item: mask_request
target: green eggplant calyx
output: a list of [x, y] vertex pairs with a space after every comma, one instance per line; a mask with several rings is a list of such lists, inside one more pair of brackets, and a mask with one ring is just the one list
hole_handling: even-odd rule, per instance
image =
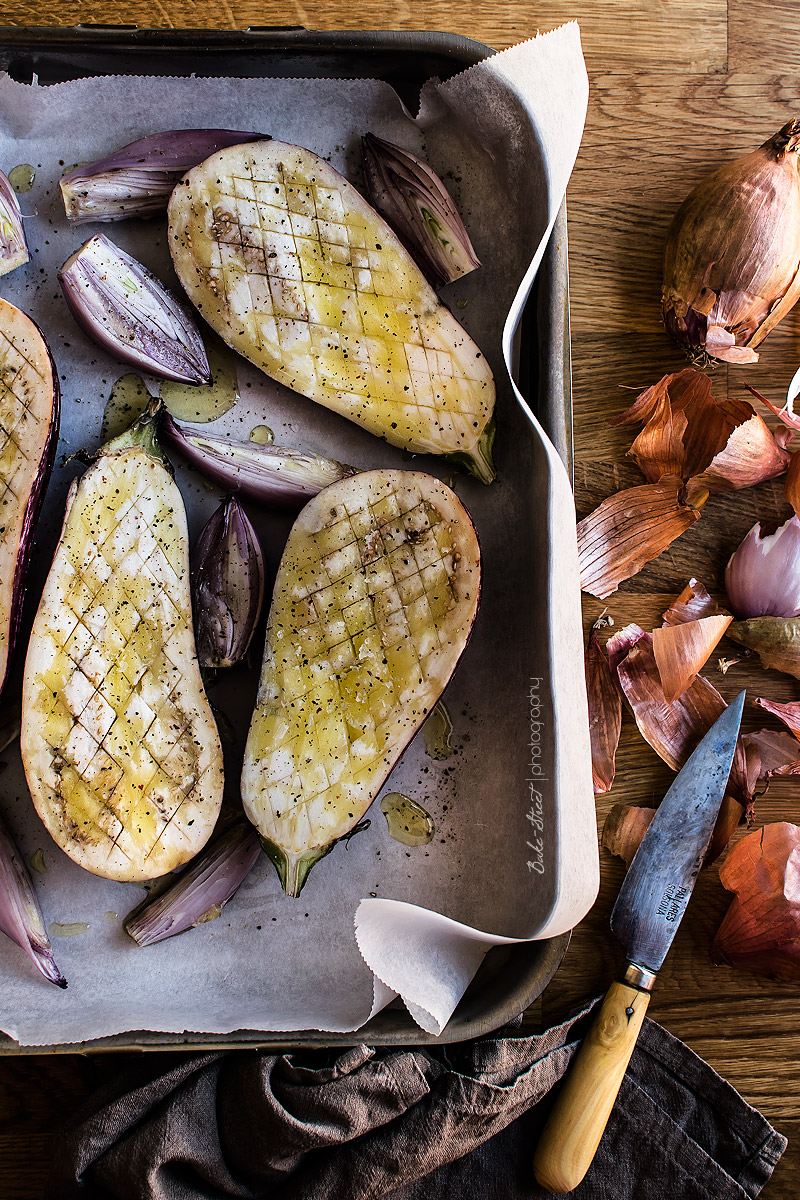
[[484, 430], [479, 440], [471, 452], [459, 451], [446, 456], [448, 461], [452, 462], [464, 468], [485, 484], [490, 484], [496, 477], [496, 472], [493, 461], [492, 452], [496, 429], [495, 421], [493, 417]]
[[286, 894], [294, 898], [298, 898], [313, 866], [333, 849], [335, 841], [320, 849], [310, 849], [297, 856], [289, 856], [282, 848], [265, 836], [259, 833], [259, 839], [266, 854], [277, 870], [281, 885]]
[[102, 449], [101, 453], [105, 455], [121, 454], [133, 449], [141, 448], [151, 457], [166, 467], [172, 474], [172, 468], [158, 441], [157, 430], [163, 403], [160, 399], [152, 399], [145, 410], [136, 419], [127, 430], [110, 440]]

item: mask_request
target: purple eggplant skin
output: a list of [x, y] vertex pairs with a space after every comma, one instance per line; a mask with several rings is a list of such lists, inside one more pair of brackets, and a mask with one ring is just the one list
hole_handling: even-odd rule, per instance
[[0, 930], [24, 951], [44, 977], [50, 982], [63, 989], [67, 988], [67, 982], [56, 965], [49, 939], [30, 875], [3, 817], [0, 814]]
[[72, 225], [93, 221], [108, 222], [134, 217], [151, 217], [165, 211], [173, 188], [188, 170], [225, 147], [266, 139], [269, 135], [223, 129], [180, 129], [151, 134], [124, 146], [100, 159], [65, 173], [59, 181], [67, 218]]
[[50, 373], [52, 390], [52, 405], [49, 426], [39, 459], [37, 472], [26, 502], [19, 541], [7, 620], [7, 636], [5, 644], [5, 660], [2, 659], [3, 650], [0, 646], [0, 696], [8, 680], [13, 652], [20, 630], [27, 572], [30, 562], [36, 528], [55, 459], [59, 433], [61, 400], [57, 369], [48, 344], [40, 328], [25, 314], [4, 300], [0, 300], [0, 329], [10, 320], [19, 325], [21, 319], [31, 327], [30, 334], [38, 337], [45, 352]]

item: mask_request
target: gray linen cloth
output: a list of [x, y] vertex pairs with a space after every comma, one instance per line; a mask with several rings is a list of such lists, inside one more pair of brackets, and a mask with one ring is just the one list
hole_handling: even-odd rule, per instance
[[[334, 1052], [275, 1055], [247, 1050], [167, 1058], [169, 1068], [153, 1077], [153, 1063], [142, 1062], [135, 1078], [116, 1081], [99, 1092], [59, 1136], [46, 1200], [227, 1200], [234, 1197], [249, 1200], [450, 1200], [531, 1200], [550, 1195], [533, 1182], [532, 1153], [548, 1107], [547, 1094], [562, 1075], [586, 1027], [590, 1005], [568, 1021], [537, 1036], [517, 1036], [510, 1032], [456, 1046], [375, 1051], [365, 1046]], [[646, 1020], [603, 1140], [587, 1177], [570, 1195], [586, 1200], [742, 1200], [761, 1192], [787, 1142], [701, 1059], [657, 1024]]]

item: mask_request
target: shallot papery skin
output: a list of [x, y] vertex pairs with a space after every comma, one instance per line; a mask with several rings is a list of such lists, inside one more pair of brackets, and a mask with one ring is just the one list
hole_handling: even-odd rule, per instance
[[590, 738], [594, 794], [601, 794], [610, 791], [615, 775], [615, 756], [620, 736], [622, 713], [621, 696], [610, 667], [607, 655], [600, 642], [597, 632], [593, 629], [590, 634], [585, 659], [585, 668], [590, 727]]
[[666, 328], [675, 340], [690, 351], [705, 351], [709, 356], [731, 363], [757, 362], [755, 349], [800, 297], [800, 181], [797, 158], [800, 141], [800, 121], [793, 119], [755, 151], [720, 168], [692, 191], [676, 214], [668, 235], [665, 253], [662, 307]]
[[778, 822], [767, 825], [743, 838], [731, 851], [720, 871], [720, 879], [724, 887], [735, 895], [712, 944], [710, 955], [713, 962], [728, 965], [775, 980], [800, 980], [800, 827], [788, 822]]
[[737, 617], [744, 619], [760, 616], [794, 617], [800, 614], [800, 519], [795, 514], [772, 534], [762, 535], [760, 522], [753, 526], [727, 564], [725, 575], [725, 589], [732, 608]]
[[627, 410], [612, 419], [611, 425], [640, 423], [644, 426], [628, 452], [650, 482], [657, 482], [665, 475], [674, 475], [714, 493], [740, 489], [779, 475], [787, 469], [792, 458], [778, 442], [763, 419], [748, 402], [734, 399], [716, 400], [712, 394], [711, 380], [699, 370], [687, 368], [680, 372], [667, 375], [641, 393]]
[[223, 668], [232, 666], [244, 657], [254, 634], [262, 607], [265, 583], [264, 560], [257, 532], [235, 496], [228, 496], [212, 516], [201, 533], [192, 553], [192, 592], [198, 660], [202, 667]]
[[[619, 631], [607, 642], [609, 661], [642, 735], [663, 760], [676, 772], [681, 768], [704, 735], [724, 710], [727, 703], [707, 680], [698, 675], [680, 697], [670, 704], [665, 697], [654, 654], [652, 635], [632, 623]], [[752, 796], [748, 788], [746, 758], [740, 737], [735, 753], [726, 792], [706, 859], [710, 862], [724, 849]]]

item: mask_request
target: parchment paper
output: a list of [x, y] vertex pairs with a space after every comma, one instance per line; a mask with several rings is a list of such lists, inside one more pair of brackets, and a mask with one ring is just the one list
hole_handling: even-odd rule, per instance
[[[483, 549], [483, 598], [473, 638], [445, 695], [454, 728], [454, 756], [441, 760], [429, 757], [419, 734], [383, 789], [402, 791], [425, 805], [437, 824], [433, 843], [413, 850], [391, 839], [377, 802], [370, 811], [371, 825], [316, 866], [299, 900], [284, 896], [270, 862], [263, 858], [218, 920], [142, 951], [123, 931], [122, 919], [143, 896], [142, 888], [100, 879], [81, 870], [54, 845], [33, 811], [17, 751], [6, 750], [0, 800], [24, 855], [47, 867], [34, 878], [68, 990], [63, 994], [35, 976], [21, 952], [5, 939], [0, 950], [0, 1027], [24, 1044], [70, 1043], [123, 1031], [354, 1030], [398, 993], [424, 1029], [440, 1032], [491, 944], [563, 933], [585, 914], [597, 890], [597, 855], [584, 688], [574, 508], [566, 472], [509, 377], [514, 332], [572, 170], [585, 116], [588, 85], [575, 23], [499, 54], [443, 84], [429, 81], [415, 121], [389, 86], [378, 81], [250, 80], [109, 77], [38, 87], [0, 77], [0, 167], [29, 162], [37, 168], [34, 189], [21, 199], [33, 262], [0, 280], [0, 292], [33, 316], [48, 338], [62, 380], [63, 410], [59, 456], [38, 535], [25, 621], [30, 622], [57, 539], [68, 481], [78, 472], [63, 456], [99, 446], [103, 411], [112, 383], [128, 370], [87, 341], [69, 316], [56, 281], [56, 269], [98, 226], [67, 227], [56, 183], [62, 171], [146, 134], [170, 127], [226, 127], [258, 131], [313, 149], [357, 181], [360, 135], [368, 130], [422, 153], [451, 186], [484, 266], [441, 293], [490, 360], [498, 384], [497, 482], [488, 488], [431, 458], [412, 464], [451, 481], [474, 518]], [[241, 438], [256, 424], [270, 424], [280, 443], [316, 448], [361, 468], [405, 464], [408, 457], [274, 383], [242, 361], [239, 366], [240, 400], [214, 427]], [[226, 761], [226, 795], [236, 804], [241, 751], [258, 680], [256, 670], [234, 670], [211, 694], [235, 730]], [[178, 290], [168, 259], [164, 221], [128, 221], [101, 229]], [[220, 492], [179, 466], [177, 470], [194, 537], [220, 501]], [[291, 524], [285, 516], [252, 511], [273, 569]], [[19, 688], [22, 652], [8, 694]]]

